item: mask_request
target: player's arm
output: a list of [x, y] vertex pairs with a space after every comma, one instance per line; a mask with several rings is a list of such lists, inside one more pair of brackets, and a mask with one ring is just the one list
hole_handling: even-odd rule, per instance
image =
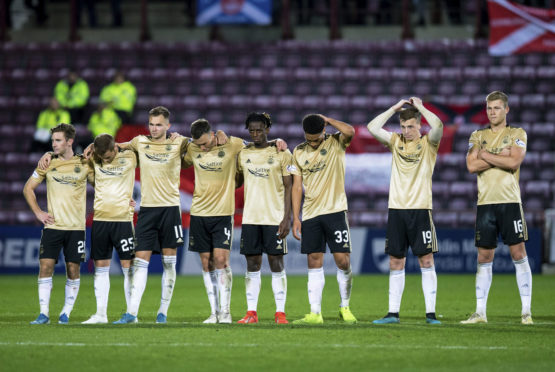
[[46, 212], [42, 211], [37, 202], [36, 197], [35, 190], [41, 182], [33, 175], [28, 180], [25, 185], [23, 190], [23, 194], [30, 208], [35, 215], [38, 220], [45, 225], [54, 224], [55, 220], [53, 216]]
[[302, 194], [302, 176], [297, 175], [293, 175], [293, 183], [292, 187], [291, 196], [293, 215], [293, 235], [297, 240], [301, 240], [301, 224], [300, 217]]
[[292, 183], [293, 183], [291, 174], [286, 176], [282, 176], [283, 180], [284, 190], [284, 215], [283, 219], [280, 224], [278, 230], [279, 239], [285, 239], [289, 233], [290, 229], [291, 213]]
[[341, 121], [322, 115], [320, 115], [325, 121], [327, 125], [330, 125], [336, 129], [341, 133], [340, 137], [343, 144], [349, 144], [354, 136], [355, 134], [355, 129], [350, 125]]
[[426, 108], [424, 106], [421, 99], [417, 97], [411, 97], [410, 102], [424, 117], [430, 126], [432, 128], [428, 134], [428, 138], [431, 143], [435, 145], [439, 144], [443, 134], [443, 124], [439, 117], [432, 112]]
[[53, 152], [46, 152], [39, 160], [38, 164], [38, 168], [42, 170], [46, 170], [49, 166], [52, 158]]
[[470, 173], [479, 173], [488, 169], [492, 167], [490, 164], [483, 160], [478, 158], [478, 154], [480, 150], [477, 146], [473, 146], [468, 152], [466, 158], [467, 168]]
[[405, 104], [411, 104], [408, 100], [401, 99], [400, 101], [381, 114], [374, 118], [367, 126], [370, 133], [381, 143], [387, 146], [391, 142], [392, 134], [384, 129], [382, 128], [387, 122], [396, 112], [400, 111]]
[[491, 166], [496, 167], [509, 171], [516, 171], [520, 166], [524, 159], [526, 153], [525, 149], [517, 146], [513, 146], [504, 149], [500, 154], [494, 154], [489, 152], [485, 150], [480, 150], [477, 155], [478, 159], [482, 160], [486, 162]]
[[217, 143], [215, 144], [219, 145], [223, 145], [227, 143], [229, 139], [227, 135], [222, 130], [218, 130], [215, 134]]

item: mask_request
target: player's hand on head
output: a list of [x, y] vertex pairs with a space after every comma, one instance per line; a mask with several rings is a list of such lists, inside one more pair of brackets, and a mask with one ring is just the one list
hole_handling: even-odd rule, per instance
[[52, 156], [50, 152], [47, 152], [39, 159], [38, 166], [41, 170], [46, 170], [50, 164]]
[[325, 125], [329, 125], [329, 120], [327, 116], [326, 118], [326, 116], [322, 114], [317, 114], [325, 121]]
[[410, 104], [417, 108], [421, 107], [423, 104], [421, 99], [417, 97], [411, 97], [409, 101]]
[[94, 144], [92, 143], [86, 147], [83, 153], [83, 156], [87, 159], [88, 159], [93, 155], [94, 149]]
[[294, 219], [293, 224], [293, 235], [297, 240], [301, 240], [301, 221], [298, 219]]
[[171, 132], [170, 135], [169, 139], [172, 141], [180, 137], [182, 137], [181, 134], [180, 134], [176, 132]]
[[397, 112], [398, 111], [400, 111], [405, 104], [410, 104], [410, 102], [409, 101], [405, 99], [402, 99], [394, 105], [393, 104], [392, 109]]
[[215, 135], [216, 135], [217, 145], [223, 145], [227, 143], [228, 141], [228, 136], [223, 131], [219, 130], [218, 130]]
[[277, 138], [276, 141], [276, 147], [278, 152], [281, 151], [286, 151], [288, 148], [287, 142], [280, 138]]

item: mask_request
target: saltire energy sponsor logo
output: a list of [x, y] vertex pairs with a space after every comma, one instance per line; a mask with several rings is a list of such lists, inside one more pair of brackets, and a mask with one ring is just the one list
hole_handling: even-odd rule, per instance
[[255, 177], [268, 178], [269, 176], [270, 169], [266, 168], [255, 168], [253, 169], [248, 169], [249, 173], [255, 176]]

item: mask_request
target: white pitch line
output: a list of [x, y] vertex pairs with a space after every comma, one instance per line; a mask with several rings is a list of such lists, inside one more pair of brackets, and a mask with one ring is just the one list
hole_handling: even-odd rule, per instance
[[[0, 341], [0, 346], [49, 346], [72, 347], [135, 347], [144, 346], [147, 344], [133, 343], [105, 343], [99, 344], [75, 342], [36, 342], [32, 341], [14, 342], [6, 342]], [[447, 350], [488, 350], [492, 351], [499, 350], [522, 349], [527, 349], [524, 347], [493, 346], [476, 346], [454, 345], [436, 345], [434, 346], [403, 346], [404, 349], [428, 349], [433, 348]], [[380, 349], [391, 348], [392, 345], [376, 344], [365, 345], [347, 344], [322, 344], [320, 345], [310, 345], [316, 348], [322, 348], [326, 347], [339, 348], [370, 349]], [[166, 343], [165, 346], [174, 347], [209, 347], [222, 346], [221, 344], [205, 343]], [[259, 348], [262, 344], [255, 344], [248, 343], [244, 344], [227, 344], [224, 346], [233, 347], [238, 347]], [[302, 344], [288, 344], [290, 343], [281, 346], [295, 347], [307, 346]]]

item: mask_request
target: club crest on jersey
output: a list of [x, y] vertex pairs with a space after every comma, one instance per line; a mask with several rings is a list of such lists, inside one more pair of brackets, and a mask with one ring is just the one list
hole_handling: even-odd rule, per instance
[[273, 164], [274, 162], [274, 161], [273, 157], [269, 157], [267, 162], [269, 163], [267, 164]]
[[516, 145], [518, 145], [520, 147], [525, 148], [526, 146], [526, 145], [522, 140], [518, 139], [515, 140]]
[[321, 155], [324, 156], [327, 154], [327, 150], [325, 149], [321, 149], [320, 152]]
[[217, 157], [223, 158], [225, 156], [225, 152], [222, 150], [220, 150], [217, 155], [219, 156]]
[[169, 151], [172, 149], [172, 146], [168, 144], [166, 146], [166, 150]]
[[509, 137], [507, 136], [505, 136], [502, 141], [503, 144], [505, 145], [509, 144]]
[[126, 160], [124, 159], [119, 159], [118, 163], [121, 165], [122, 165], [126, 164]]
[[81, 172], [81, 168], [78, 166], [77, 165], [74, 169], [75, 174], [76, 173], [80, 173]]

